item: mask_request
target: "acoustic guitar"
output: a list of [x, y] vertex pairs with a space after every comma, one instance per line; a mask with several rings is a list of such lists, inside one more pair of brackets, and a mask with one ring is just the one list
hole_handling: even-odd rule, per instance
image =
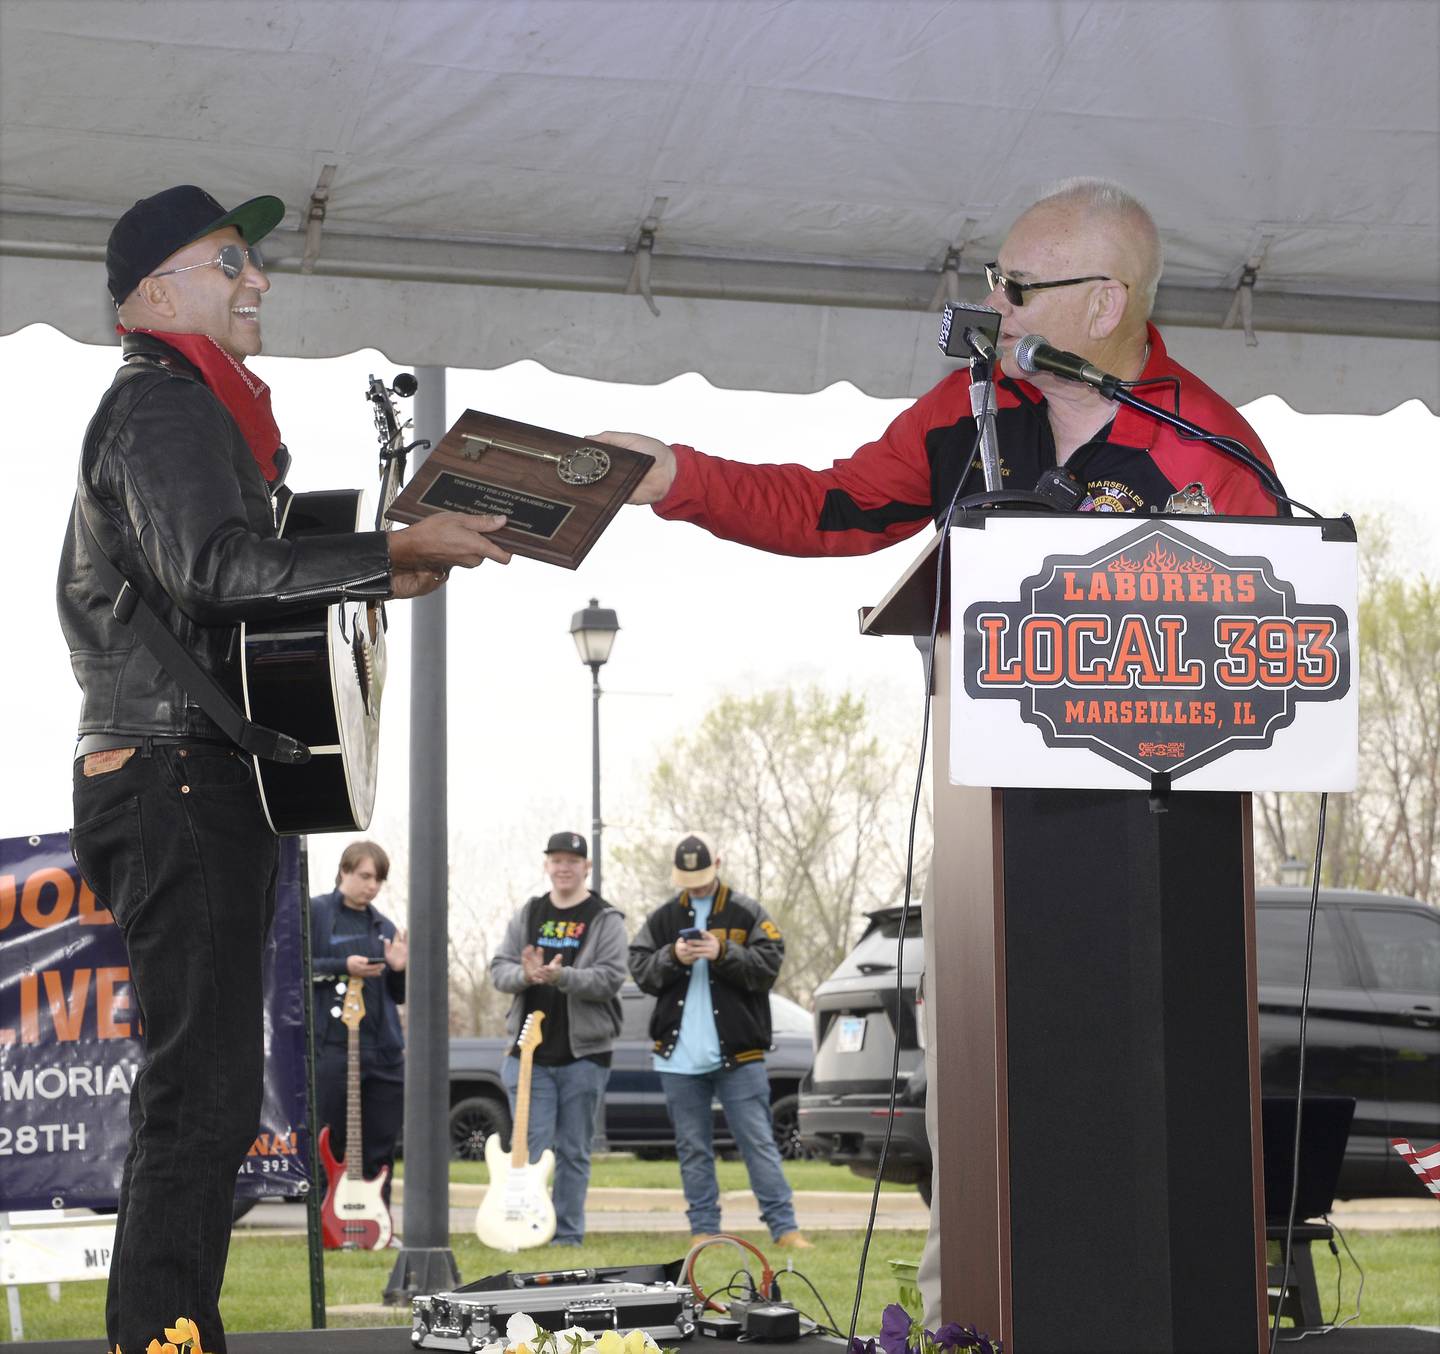
[[[253, 759], [262, 806], [271, 827], [278, 835], [366, 829], [373, 811], [378, 763], [380, 705], [386, 675], [385, 616], [382, 603], [349, 601], [292, 613], [284, 618], [242, 624], [241, 670], [245, 713], [255, 723], [282, 730], [305, 744], [312, 754], [306, 763], [289, 764], [257, 758]], [[279, 526], [283, 540], [388, 528], [382, 514], [402, 487], [407, 453], [429, 442], [405, 443], [393, 397], [413, 395], [418, 385], [410, 373], [400, 373], [390, 387], [371, 375], [367, 395], [373, 407], [380, 448], [380, 504], [372, 526], [367, 520], [364, 490], [341, 490], [298, 493], [287, 500]]]
[[360, 1026], [364, 1016], [363, 977], [349, 976], [340, 1017], [348, 1029], [347, 1072], [346, 1160], [338, 1161], [330, 1148], [330, 1126], [322, 1127], [318, 1144], [327, 1182], [321, 1213], [322, 1238], [325, 1249], [384, 1249], [393, 1235], [393, 1222], [382, 1192], [391, 1170], [384, 1166], [372, 1180], [363, 1177], [362, 1125], [360, 1083]]
[[485, 1158], [489, 1174], [489, 1186], [476, 1214], [475, 1229], [480, 1242], [495, 1249], [511, 1252], [547, 1244], [554, 1237], [556, 1218], [549, 1190], [555, 1162], [554, 1153], [547, 1148], [536, 1163], [528, 1161], [528, 1120], [534, 1051], [542, 1042], [543, 1013], [536, 1011], [527, 1017], [518, 1040], [520, 1059], [511, 1152], [506, 1156], [498, 1134], [489, 1135], [485, 1144]]

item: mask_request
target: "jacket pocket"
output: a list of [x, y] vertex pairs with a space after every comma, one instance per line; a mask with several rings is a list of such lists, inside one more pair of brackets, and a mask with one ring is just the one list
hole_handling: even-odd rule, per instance
[[131, 797], [107, 810], [76, 825], [70, 832], [71, 850], [82, 875], [100, 903], [108, 908], [123, 931], [133, 919], [148, 894], [148, 874], [144, 855], [139, 797]]

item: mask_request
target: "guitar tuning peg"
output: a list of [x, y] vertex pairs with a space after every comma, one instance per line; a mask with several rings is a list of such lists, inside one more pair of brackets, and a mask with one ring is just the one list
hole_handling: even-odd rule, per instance
[[334, 1018], [340, 1018], [342, 1012], [340, 1006], [335, 1006], [330, 1009], [330, 1015]]

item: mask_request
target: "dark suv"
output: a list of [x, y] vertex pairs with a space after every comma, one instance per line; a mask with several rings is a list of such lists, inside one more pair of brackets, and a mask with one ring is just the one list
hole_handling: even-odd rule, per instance
[[[1381, 1197], [1410, 1191], [1408, 1166], [1388, 1145], [1392, 1136], [1427, 1145], [1440, 1138], [1440, 912], [1414, 900], [1386, 895], [1322, 890], [1318, 914], [1307, 1029], [1306, 1094], [1352, 1096], [1357, 1103], [1337, 1192], [1340, 1197]], [[813, 1070], [801, 1085], [799, 1123], [802, 1144], [857, 1173], [874, 1176], [885, 1128], [890, 1074], [897, 1029], [900, 1043], [900, 1085], [885, 1174], [891, 1180], [915, 1183], [928, 1201], [932, 1160], [924, 1126], [925, 1078], [915, 1004], [923, 960], [919, 906], [915, 906], [907, 926], [901, 998], [897, 1010], [895, 957], [901, 909], [876, 911], [852, 953], [815, 993], [817, 1044]], [[1257, 892], [1257, 948], [1262, 1092], [1293, 1097], [1309, 892], [1301, 889], [1264, 889]]]

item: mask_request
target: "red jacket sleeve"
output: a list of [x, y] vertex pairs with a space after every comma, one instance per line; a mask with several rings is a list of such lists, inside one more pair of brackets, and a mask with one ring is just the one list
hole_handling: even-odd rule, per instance
[[692, 522], [722, 538], [781, 554], [808, 556], [865, 554], [911, 536], [932, 520], [932, 491], [925, 439], [928, 429], [952, 423], [970, 413], [964, 375], [947, 378], [898, 415], [881, 437], [823, 471], [796, 464], [749, 464], [706, 455], [686, 446], [676, 446], [677, 475], [668, 495], [653, 507], [662, 518]]

